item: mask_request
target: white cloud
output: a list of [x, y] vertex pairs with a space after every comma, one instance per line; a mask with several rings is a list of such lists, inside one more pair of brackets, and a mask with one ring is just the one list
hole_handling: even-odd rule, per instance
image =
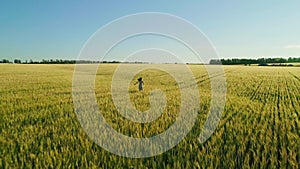
[[288, 45], [283, 48], [290, 49], [300, 49], [300, 45]]

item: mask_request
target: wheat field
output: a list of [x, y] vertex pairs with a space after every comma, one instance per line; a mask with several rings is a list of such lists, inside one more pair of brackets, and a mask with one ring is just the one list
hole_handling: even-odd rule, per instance
[[[128, 158], [119, 156], [109, 152], [99, 146], [91, 140], [82, 128], [74, 111], [72, 92], [72, 81], [74, 65], [33, 65], [1, 64], [0, 72], [0, 168], [138, 168], [277, 168], [300, 168], [300, 69], [296, 67], [223, 66], [226, 76], [227, 89], [226, 98], [226, 103], [222, 117], [214, 133], [205, 143], [201, 144], [198, 139], [209, 110], [211, 96], [210, 81], [203, 65], [189, 65], [199, 87], [200, 103], [197, 117], [194, 127], [180, 143], [166, 152], [156, 156], [147, 158]], [[140, 93], [132, 80], [130, 84], [129, 91], [130, 100], [137, 110], [144, 111], [150, 109], [149, 94], [155, 89], [159, 89], [164, 92], [167, 100], [164, 112], [156, 121], [144, 124], [133, 122], [123, 117], [117, 110], [111, 96], [111, 81], [118, 64], [101, 64], [96, 75], [95, 84], [95, 92], [97, 103], [107, 122], [118, 132], [128, 136], [137, 138], [150, 137], [163, 132], [175, 122], [178, 114], [180, 102], [180, 90], [173, 77], [162, 71], [154, 69], [141, 71], [136, 77], [142, 76], [144, 81], [144, 91]]]

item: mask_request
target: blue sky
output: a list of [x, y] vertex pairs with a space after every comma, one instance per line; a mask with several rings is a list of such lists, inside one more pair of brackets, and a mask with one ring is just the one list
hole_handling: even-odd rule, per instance
[[139, 1], [135, 0], [105, 1], [53, 0], [49, 1], [31, 0], [22, 1], [12, 0], [10, 1], [2, 1], [0, 7], [0, 59], [11, 59], [18, 58], [24, 60], [32, 59], [37, 60], [54, 58], [71, 59], [76, 59], [81, 49], [90, 36], [101, 27], [110, 22], [122, 16], [142, 12], [161, 12], [173, 14], [183, 18], [189, 21], [198, 27], [207, 36], [217, 49], [218, 53], [221, 58], [234, 58], [238, 57], [247, 58], [272, 57], [283, 56], [281, 57], [300, 56], [300, 12], [299, 8], [300, 4], [299, 0], [282, 1], [276, 0], [255, 0], [243, 1], [235, 0], [220, 1], [216, 0], [196, 1], [177, 1], [165, 0]]

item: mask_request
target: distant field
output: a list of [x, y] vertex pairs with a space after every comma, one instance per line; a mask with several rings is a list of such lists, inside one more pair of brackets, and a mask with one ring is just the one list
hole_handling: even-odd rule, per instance
[[[139, 159], [121, 157], [108, 152], [91, 141], [82, 128], [74, 112], [72, 97], [72, 80], [74, 65], [32, 65], [0, 64], [0, 168], [88, 168], [227, 168], [300, 168], [300, 71], [299, 67], [269, 67], [247, 66], [224, 66], [227, 80], [227, 90], [225, 111], [215, 133], [203, 144], [199, 143], [198, 138], [210, 106], [210, 83], [203, 65], [189, 65], [195, 76], [201, 97], [198, 118], [194, 127], [187, 136], [174, 148], [160, 155], [154, 157]], [[117, 64], [102, 64], [97, 72], [95, 89], [98, 104], [109, 124], [119, 132], [132, 137], [148, 137], [161, 133], [169, 127], [176, 119], [180, 97], [178, 86], [172, 77], [162, 71], [154, 70], [144, 70], [138, 76], [144, 77], [145, 89], [143, 93], [137, 91], [137, 86], [131, 85], [130, 89], [130, 99], [138, 110], [143, 111], [149, 109], [149, 93], [154, 89], [158, 88], [165, 92], [168, 103], [164, 114], [156, 121], [143, 125], [124, 119], [116, 110], [112, 101], [110, 89], [112, 76]]]
[[290, 63], [284, 63], [288, 65], [289, 64], [296, 66], [300, 66], [300, 62], [294, 62]]

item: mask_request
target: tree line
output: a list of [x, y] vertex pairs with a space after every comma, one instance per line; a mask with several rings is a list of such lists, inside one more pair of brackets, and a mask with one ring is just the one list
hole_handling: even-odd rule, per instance
[[246, 65], [257, 64], [262, 66], [270, 64], [276, 64], [289, 63], [300, 62], [300, 56], [299, 58], [295, 58], [289, 57], [288, 59], [282, 58], [268, 58], [250, 59], [240, 59], [236, 58], [232, 59], [223, 59], [217, 60], [219, 59], [214, 59], [210, 60], [209, 64], [214, 64], [231, 65]]
[[[290, 57], [288, 59], [282, 58], [269, 58], [249, 59], [240, 59], [236, 58], [232, 59], [214, 59], [210, 60], [209, 64], [213, 64], [232, 65], [246, 65], [257, 64], [262, 66], [270, 64], [276, 64], [289, 63], [300, 62], [300, 58]], [[28, 60], [22, 61], [19, 59], [15, 59], [11, 61], [7, 59], [2, 59], [1, 61], [0, 59], [0, 63], [6, 63], [25, 64], [80, 64], [99, 63], [121, 63], [118, 61], [99, 61], [79, 60], [72, 60], [54, 59], [50, 59], [48, 60], [44, 59], [40, 61], [33, 61], [32, 59]], [[134, 62], [137, 63], [143, 63], [141, 62]]]
[[12, 61], [11, 61], [7, 59], [2, 59], [1, 61], [0, 59], [0, 63], [7, 63], [24, 64], [81, 64], [98, 63], [120, 63], [117, 61], [98, 61], [80, 60], [70, 60], [56, 59], [52, 59], [46, 60], [44, 59], [40, 61], [33, 61], [32, 59], [24, 61], [22, 61], [19, 59], [15, 59]]

